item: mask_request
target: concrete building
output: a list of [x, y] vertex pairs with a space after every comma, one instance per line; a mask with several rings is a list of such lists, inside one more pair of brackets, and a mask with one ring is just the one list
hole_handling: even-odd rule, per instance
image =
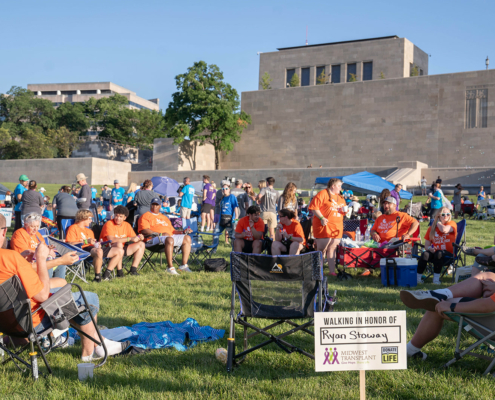
[[35, 93], [35, 95], [41, 98], [47, 99], [53, 102], [55, 107], [63, 103], [68, 102], [85, 102], [92, 97], [98, 99], [111, 96], [116, 93], [120, 94], [128, 99], [129, 103], [128, 107], [132, 109], [145, 109], [159, 111], [159, 98], [147, 100], [136, 95], [136, 93], [130, 90], [110, 82], [90, 82], [88, 83], [61, 83], [39, 84], [28, 84], [27, 89]]
[[[272, 90], [261, 90], [242, 93], [241, 108], [252, 116], [252, 124], [243, 132], [240, 142], [236, 143], [233, 151], [221, 158], [221, 169], [299, 168], [309, 166], [326, 168], [395, 165], [402, 161], [419, 161], [433, 168], [464, 168], [488, 166], [492, 164], [488, 156], [495, 152], [495, 116], [494, 103], [489, 94], [495, 87], [495, 71], [489, 70], [432, 75], [428, 75], [428, 56], [409, 41], [395, 36], [384, 38], [282, 49], [276, 53], [261, 53], [259, 77], [268, 72], [272, 78]], [[340, 67], [340, 83], [316, 84], [317, 69], [324, 66], [332, 83], [334, 75], [331, 71], [334, 65]], [[288, 70], [301, 71], [301, 87], [287, 87]], [[350, 63], [357, 74], [357, 82], [346, 82]], [[368, 65], [365, 80], [364, 65], [371, 61], [371, 73]], [[409, 76], [416, 65], [419, 76]], [[386, 79], [381, 79], [381, 71]]]

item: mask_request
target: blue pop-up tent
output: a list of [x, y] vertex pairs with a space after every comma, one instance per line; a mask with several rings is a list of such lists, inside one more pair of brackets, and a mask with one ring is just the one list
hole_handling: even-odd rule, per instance
[[[339, 178], [343, 183], [343, 188], [348, 191], [348, 189], [365, 194], [380, 195], [383, 189], [394, 190], [395, 185], [387, 181], [383, 178], [369, 172], [365, 171], [351, 175], [335, 177], [322, 177], [316, 178], [315, 185], [326, 185], [331, 178]], [[400, 195], [401, 199], [411, 200], [413, 196], [411, 193], [401, 189]]]
[[167, 197], [174, 196], [178, 195], [177, 191], [180, 185], [177, 181], [171, 178], [167, 177], [153, 177], [151, 180], [153, 184], [153, 189], [155, 192]]

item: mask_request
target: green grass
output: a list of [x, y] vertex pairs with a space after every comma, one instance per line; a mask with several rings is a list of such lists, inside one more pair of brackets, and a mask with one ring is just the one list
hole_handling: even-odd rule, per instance
[[[288, 355], [273, 344], [249, 355], [246, 361], [230, 375], [226, 373], [225, 366], [215, 359], [214, 352], [219, 347], [227, 347], [231, 286], [229, 274], [196, 272], [175, 277], [165, 274], [163, 269], [156, 273], [148, 269], [141, 276], [97, 284], [81, 284], [85, 290], [96, 292], [100, 298], [99, 324], [111, 327], [134, 324], [143, 321], [153, 322], [167, 320], [181, 322], [191, 316], [201, 324], [227, 330], [222, 340], [197, 346], [185, 352], [170, 350], [157, 350], [139, 356], [111, 358], [104, 367], [96, 370], [94, 381], [82, 383], [77, 380], [77, 365], [80, 361], [80, 345], [53, 352], [48, 358], [54, 370], [53, 376], [41, 379], [35, 383], [29, 378], [21, 375], [10, 365], [0, 367], [0, 399], [265, 399], [347, 399], [359, 397], [359, 372], [315, 373], [312, 360], [298, 354]], [[456, 329], [454, 323], [446, 323], [439, 338], [424, 348], [429, 357], [425, 362], [410, 361], [407, 370], [366, 372], [368, 399], [493, 399], [495, 390], [495, 380], [481, 376], [488, 363], [468, 356], [445, 371], [441, 366], [453, 357]], [[329, 289], [338, 291], [337, 311], [405, 310], [398, 296], [399, 289], [382, 287], [379, 277], [371, 276], [342, 283], [330, 278]], [[491, 221], [468, 221], [467, 239], [469, 244], [483, 246], [492, 244], [495, 223]], [[409, 340], [418, 325], [423, 313], [418, 310], [407, 310], [407, 335]], [[314, 342], [308, 335], [296, 334], [292, 339], [295, 344], [312, 351]], [[222, 238], [218, 256], [228, 258], [230, 247], [225, 245]], [[241, 347], [241, 330], [237, 329], [237, 347]], [[256, 337], [250, 340], [251, 344], [259, 343], [263, 339]], [[451, 277], [444, 279], [442, 286], [447, 287]], [[422, 235], [426, 232], [426, 224], [421, 224]], [[434, 288], [430, 283], [418, 288]], [[262, 326], [267, 321], [257, 320]]]

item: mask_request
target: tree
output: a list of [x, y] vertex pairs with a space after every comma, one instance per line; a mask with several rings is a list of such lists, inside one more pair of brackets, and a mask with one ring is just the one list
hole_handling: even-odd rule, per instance
[[68, 128], [67, 129], [72, 132], [76, 132], [80, 135], [85, 134], [88, 130], [90, 125], [89, 120], [85, 113], [85, 105], [82, 103], [73, 103], [67, 102], [62, 104], [57, 108], [55, 112], [56, 124], [59, 128], [62, 127]]
[[57, 149], [58, 154], [60, 157], [69, 158], [74, 150], [78, 148], [81, 142], [79, 138], [79, 132], [75, 131], [71, 131], [64, 126], [63, 126], [55, 130], [50, 130], [48, 136], [52, 145]]
[[327, 78], [324, 70], [323, 69], [321, 73], [317, 78], [317, 85], [326, 84], [327, 82]]
[[382, 70], [380, 73], [380, 79], [385, 79], [385, 76]]
[[299, 85], [299, 78], [297, 74], [298, 73], [294, 73], [294, 74], [291, 79], [289, 83], [291, 87], [298, 87]]
[[223, 74], [215, 64], [208, 65], [202, 60], [189, 67], [186, 73], [176, 76], [176, 86], [178, 91], [174, 93], [166, 111], [165, 116], [169, 137], [173, 137], [176, 145], [187, 139], [199, 141], [201, 146], [207, 143], [212, 144], [215, 150], [215, 167], [219, 170], [219, 162], [220, 152], [228, 153], [233, 149], [234, 143], [239, 141], [243, 131], [251, 121], [251, 117], [245, 112], [240, 110], [240, 103], [237, 91], [224, 81]]
[[47, 137], [39, 126], [33, 126], [28, 124], [24, 124], [21, 129], [20, 136], [17, 140], [12, 140], [6, 147], [6, 152], [7, 158], [22, 159], [49, 158], [53, 158], [56, 154], [56, 149], [52, 147], [49, 137]]
[[417, 76], [419, 75], [419, 71], [418, 66], [414, 64], [411, 68], [410, 76], [413, 77]]
[[268, 72], [265, 72], [261, 79], [260, 84], [263, 90], [265, 90], [272, 89], [270, 85], [273, 79], [271, 77]]
[[352, 73], [349, 74], [349, 78], [348, 82], [356, 82], [357, 80], [357, 75]]
[[84, 103], [85, 110], [84, 111], [88, 119], [89, 125], [89, 129], [93, 131], [100, 131], [99, 135], [105, 137], [114, 137], [111, 135], [116, 135], [115, 128], [118, 124], [117, 122], [121, 116], [121, 112], [127, 108], [128, 102], [126, 97], [116, 93], [112, 96], [98, 99], [93, 98], [93, 97]]

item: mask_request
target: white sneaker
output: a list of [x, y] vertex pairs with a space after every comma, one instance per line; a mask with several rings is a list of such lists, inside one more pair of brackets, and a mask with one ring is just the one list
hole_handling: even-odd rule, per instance
[[181, 265], [179, 268], [180, 271], [185, 272], [192, 272], [188, 266], [187, 264], [185, 265]]
[[92, 355], [86, 356], [82, 356], [81, 358], [83, 362], [90, 362], [94, 360], [98, 360], [104, 357], [100, 356], [98, 356], [95, 351]]
[[440, 280], [441, 279], [436, 279], [434, 278], [432, 283], [435, 285], [440, 285], [442, 284]]
[[171, 267], [173, 268], [168, 268], [167, 267], [166, 272], [172, 275], [178, 275], [180, 274], [176, 271], [175, 267]]
[[419, 290], [415, 291], [409, 291], [401, 290], [400, 295], [401, 301], [408, 307], [412, 309], [423, 309], [429, 311], [435, 311], [435, 306], [442, 300], [446, 300], [447, 298], [445, 295], [439, 294], [434, 291], [423, 291]]
[[419, 284], [423, 284], [423, 282], [422, 277], [417, 277], [417, 282], [418, 286]]

